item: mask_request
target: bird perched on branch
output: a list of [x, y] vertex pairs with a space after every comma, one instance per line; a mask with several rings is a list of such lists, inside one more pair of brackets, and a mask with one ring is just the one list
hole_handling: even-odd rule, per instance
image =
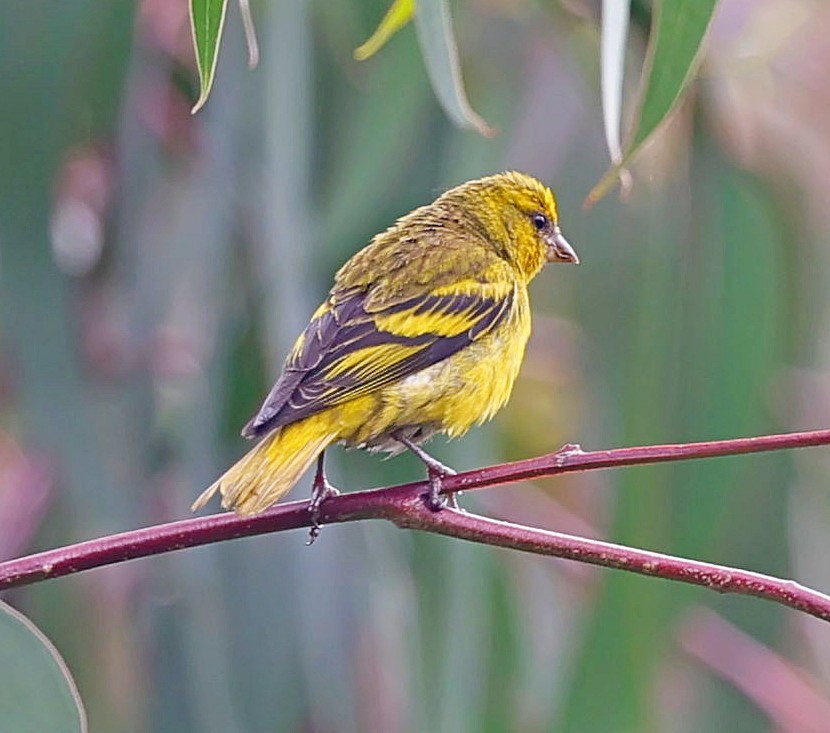
[[317, 309], [285, 361], [282, 374], [242, 434], [260, 441], [197, 499], [192, 508], [199, 509], [219, 490], [223, 507], [244, 514], [259, 514], [288, 492], [316, 458], [317, 468], [309, 507], [316, 526], [322, 500], [337, 492], [326, 480], [323, 461], [325, 448], [335, 443], [394, 454], [409, 449], [423, 461], [430, 477], [430, 506], [441, 508], [442, 478], [454, 472], [429, 455], [420, 445], [437, 432], [456, 437], [493, 416], [507, 401], [522, 361], [531, 326], [527, 286], [547, 262], [579, 263], [578, 256], [561, 233], [554, 194], [535, 178], [514, 171], [466, 182], [403, 217], [342, 266], [324, 303]]

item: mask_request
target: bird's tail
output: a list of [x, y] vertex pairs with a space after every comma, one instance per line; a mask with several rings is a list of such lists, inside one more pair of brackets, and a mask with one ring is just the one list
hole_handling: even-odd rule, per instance
[[218, 490], [222, 496], [222, 507], [244, 515], [253, 515], [263, 511], [276, 502], [291, 489], [319, 454], [336, 439], [336, 433], [332, 431], [326, 413], [321, 413], [282, 427], [267, 435], [250, 451], [229, 469], [196, 500], [191, 508], [194, 512], [203, 507]]

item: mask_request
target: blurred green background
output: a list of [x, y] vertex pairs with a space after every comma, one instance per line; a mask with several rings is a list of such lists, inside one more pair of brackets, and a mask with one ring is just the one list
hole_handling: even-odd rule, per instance
[[[249, 72], [238, 10], [232, 2], [213, 93], [202, 113], [189, 115], [197, 91], [185, 1], [5, 0], [0, 6], [0, 535], [3, 558], [188, 515], [188, 505], [246, 446], [237, 433], [277, 373], [286, 350], [324, 293], [337, 266], [400, 215], [465, 179], [512, 167], [540, 176], [558, 193], [563, 229], [583, 259], [580, 268], [549, 267], [533, 284], [534, 334], [513, 400], [494, 422], [454, 444], [433, 443], [436, 454], [459, 469], [535, 455], [574, 441], [588, 448], [723, 438], [827, 426], [830, 384], [830, 10], [810, 0], [723, 0], [708, 38], [701, 75], [675, 117], [639, 158], [631, 200], [606, 199], [587, 213], [581, 201], [607, 167], [598, 91], [598, 3], [465, 0], [452, 7], [471, 104], [501, 133], [491, 140], [451, 127], [434, 99], [411, 26], [367, 63], [351, 57], [385, 12], [386, 2], [275, 0], [254, 5], [263, 63]], [[103, 569], [5, 594], [57, 645], [75, 676], [95, 731], [223, 732], [456, 732], [825, 731], [830, 717], [830, 628], [757, 599], [721, 597], [702, 589], [462, 543], [367, 522], [327, 528], [311, 550], [301, 532], [233, 542]], [[818, 450], [596, 473], [479, 492], [462, 502], [490, 515], [790, 577], [830, 589], [828, 453]], [[349, 489], [412, 480], [422, 471], [407, 455], [390, 461], [334, 450], [330, 460], [334, 482]], [[634, 96], [646, 38], [645, 19], [634, 15], [629, 98]]]

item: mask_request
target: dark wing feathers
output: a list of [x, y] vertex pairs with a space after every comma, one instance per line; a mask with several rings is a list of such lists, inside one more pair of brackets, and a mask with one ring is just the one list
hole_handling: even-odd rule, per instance
[[514, 298], [513, 287], [482, 286], [465, 293], [430, 294], [397, 302], [382, 310], [374, 306], [367, 312], [368, 291], [353, 292], [329, 301], [328, 307], [320, 309], [304, 331], [286, 362], [283, 373], [269, 394], [258, 413], [244, 428], [243, 436], [254, 437], [392, 383], [445, 359], [486, 334], [509, 313]]

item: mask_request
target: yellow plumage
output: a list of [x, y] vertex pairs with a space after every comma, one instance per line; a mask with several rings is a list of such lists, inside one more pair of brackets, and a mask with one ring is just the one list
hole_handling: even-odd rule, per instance
[[[334, 286], [289, 354], [281, 377], [242, 434], [263, 439], [198, 498], [193, 509], [203, 506], [217, 490], [222, 493], [222, 506], [244, 514], [258, 513], [280, 499], [324, 450], [333, 443], [395, 453], [411, 448], [429, 465], [431, 478], [445, 470], [417, 446], [437, 432], [456, 437], [491, 417], [507, 402], [522, 361], [531, 326], [527, 285], [547, 261], [579, 262], [559, 230], [555, 201], [549, 189], [535, 179], [520, 173], [505, 173], [465, 183], [402, 218], [354, 256], [337, 273]], [[315, 486], [317, 506], [328, 490], [320, 461]]]

